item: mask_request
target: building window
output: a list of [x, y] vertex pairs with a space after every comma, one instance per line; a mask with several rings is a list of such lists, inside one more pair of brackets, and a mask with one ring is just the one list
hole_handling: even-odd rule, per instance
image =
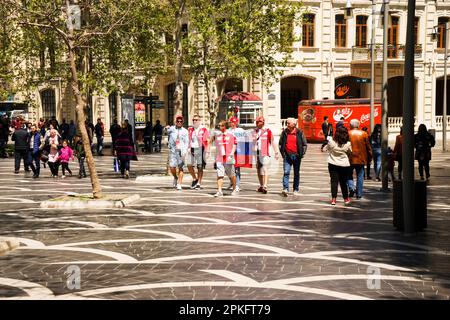
[[419, 40], [418, 35], [420, 18], [419, 17], [415, 17], [414, 24], [414, 36], [415, 44], [416, 46], [419, 42]]
[[446, 32], [447, 34], [446, 28], [446, 24], [449, 20], [449, 18], [445, 17], [440, 17], [438, 20], [438, 40], [437, 47], [440, 48], [445, 48], [446, 44]]
[[109, 95], [108, 99], [109, 101], [110, 119], [110, 123], [112, 124], [114, 119], [117, 119], [117, 92], [113, 92]]
[[346, 41], [347, 29], [346, 20], [343, 15], [336, 15], [335, 18], [335, 46], [338, 47], [346, 47]]
[[40, 95], [41, 95], [42, 111], [43, 112], [42, 116], [46, 119], [50, 119], [52, 116], [56, 116], [56, 105], [55, 90], [53, 89], [47, 89], [42, 91]]
[[186, 24], [182, 24], [181, 31], [183, 39], [184, 38], [186, 38], [188, 34], [188, 25]]
[[302, 36], [302, 46], [305, 47], [314, 47], [314, 31], [315, 27], [314, 25], [315, 15], [313, 14], [306, 14], [304, 15], [303, 15]]
[[388, 58], [397, 58], [398, 56], [398, 36], [399, 18], [394, 16], [390, 18], [392, 22], [391, 27], [388, 28]]
[[367, 16], [357, 16], [356, 19], [356, 39], [355, 43], [356, 47], [366, 47], [367, 45]]

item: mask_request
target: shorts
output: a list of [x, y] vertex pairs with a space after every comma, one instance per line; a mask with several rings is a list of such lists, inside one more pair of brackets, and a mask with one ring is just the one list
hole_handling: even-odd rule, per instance
[[169, 167], [174, 168], [178, 167], [179, 169], [183, 169], [184, 165], [185, 165], [183, 157], [181, 155], [181, 151], [177, 150], [178, 151], [170, 151], [169, 154]]
[[206, 165], [206, 161], [205, 163], [203, 148], [191, 148], [191, 150], [186, 156], [186, 165], [189, 166], [197, 166], [198, 169], [204, 169]]
[[270, 156], [262, 156], [258, 155], [257, 158], [257, 169], [259, 174], [261, 175], [265, 175], [265, 171], [268, 170], [270, 163]]
[[230, 178], [235, 176], [235, 169], [234, 164], [230, 164], [216, 163], [217, 178], [218, 177], [224, 177], [225, 175], [225, 174]]

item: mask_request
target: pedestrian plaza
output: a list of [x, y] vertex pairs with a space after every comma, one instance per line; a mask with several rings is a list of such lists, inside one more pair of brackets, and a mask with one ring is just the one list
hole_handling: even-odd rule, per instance
[[[224, 190], [224, 197], [215, 199], [216, 175], [212, 166], [207, 166], [201, 190], [189, 190], [192, 178], [186, 173], [181, 191], [172, 188], [172, 176], [166, 174], [167, 152], [138, 155], [139, 161], [131, 162], [130, 179], [121, 179], [120, 174], [113, 172], [112, 156], [95, 157], [103, 192], [109, 194], [140, 194], [140, 200], [124, 208], [79, 210], [41, 208], [39, 202], [70, 193], [90, 193], [90, 180], [73, 177], [53, 179], [48, 169], [41, 168], [41, 177], [37, 180], [22, 170], [14, 175], [14, 159], [0, 159], [0, 239], [16, 239], [21, 246], [0, 256], [0, 299], [216, 299], [282, 300], [313, 299], [450, 299], [450, 154], [444, 154], [435, 147], [431, 164], [431, 179], [428, 185], [428, 228], [408, 237], [394, 228], [392, 221], [392, 193], [380, 192], [381, 182], [366, 179], [363, 198], [345, 206], [339, 190], [337, 206], [330, 206], [330, 183], [326, 152], [320, 152], [320, 144], [310, 144], [306, 155], [301, 164], [300, 196], [290, 195], [282, 197], [282, 162], [271, 166], [267, 194], [257, 193], [258, 183], [255, 168], [242, 170], [241, 191], [238, 196], [230, 196], [230, 190]], [[78, 163], [71, 162], [73, 173], [78, 171]]]

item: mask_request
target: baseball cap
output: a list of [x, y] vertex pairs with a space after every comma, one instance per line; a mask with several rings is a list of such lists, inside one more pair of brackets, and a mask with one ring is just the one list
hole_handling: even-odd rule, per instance
[[239, 122], [238, 118], [233, 116], [233, 118], [232, 116], [229, 120], [229, 122], [236, 124]]
[[177, 117], [176, 115], [176, 121], [181, 120], [183, 121], [184, 119], [182, 115], [178, 115]]
[[256, 118], [256, 122], [265, 122], [265, 120], [263, 116], [259, 116]]

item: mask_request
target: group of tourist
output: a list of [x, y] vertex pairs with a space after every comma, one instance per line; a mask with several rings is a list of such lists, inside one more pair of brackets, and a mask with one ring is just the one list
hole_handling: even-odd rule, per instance
[[[194, 115], [192, 125], [187, 129], [183, 127], [184, 120], [183, 116], [177, 116], [175, 125], [163, 127], [159, 123], [149, 132], [150, 138], [156, 132], [155, 142], [160, 144], [163, 129], [168, 133], [169, 164], [170, 170], [173, 177], [173, 187], [182, 191], [183, 176], [186, 171], [192, 176], [191, 189], [201, 189], [206, 165], [209, 160], [213, 161], [217, 179], [217, 191], [214, 197], [223, 197], [224, 176], [229, 177], [231, 195], [236, 195], [240, 192], [241, 172], [242, 167], [250, 168], [255, 164], [259, 185], [256, 191], [264, 194], [268, 193], [269, 168], [273, 158], [277, 160], [280, 153], [283, 161], [282, 196], [288, 196], [290, 171], [293, 171], [293, 195], [299, 195], [300, 171], [301, 162], [307, 151], [307, 142], [303, 131], [296, 127], [297, 121], [294, 117], [287, 119], [286, 126], [281, 133], [277, 149], [272, 131], [265, 126], [265, 120], [263, 116], [256, 117], [256, 128], [247, 130], [240, 128], [236, 117], [220, 121], [217, 128], [210, 130], [203, 126], [199, 115]], [[331, 189], [331, 204], [336, 205], [339, 184], [345, 204], [350, 204], [350, 198], [362, 199], [363, 194], [364, 175], [370, 180], [370, 162], [374, 160], [376, 179], [380, 182], [381, 164], [381, 125], [376, 125], [371, 135], [359, 128], [360, 124], [357, 119], [350, 120], [350, 131], [342, 124], [333, 128], [325, 116], [322, 128], [326, 140], [321, 147], [321, 151], [328, 150], [328, 167]], [[3, 129], [8, 125], [13, 127], [12, 140], [15, 144], [15, 174], [19, 173], [22, 158], [26, 171], [33, 171], [33, 178], [39, 178], [41, 164], [49, 166], [52, 177], [57, 178], [60, 165], [62, 169], [62, 178], [66, 178], [66, 172], [71, 176], [70, 161], [77, 157], [79, 164], [79, 178], [86, 177], [84, 162], [86, 157], [82, 139], [72, 120], [69, 124], [63, 119], [60, 125], [55, 117], [45, 121], [41, 119], [37, 124], [16, 120], [9, 125], [2, 117], [0, 124], [0, 143], [5, 139]], [[130, 178], [130, 160], [137, 160], [131, 126], [127, 120], [120, 126], [115, 119], [110, 129], [112, 140], [112, 150], [118, 161], [122, 178]], [[431, 158], [431, 149], [435, 144], [434, 137], [427, 130], [425, 125], [421, 124], [415, 137], [415, 158], [419, 163], [419, 172], [421, 179], [430, 179], [429, 162]], [[104, 125], [99, 117], [95, 126], [86, 120], [85, 125], [92, 150], [94, 133], [97, 138], [97, 155], [103, 155]], [[402, 167], [402, 131], [396, 138], [394, 150], [389, 150], [390, 158], [389, 172], [394, 180], [393, 161], [399, 161], [398, 178], [401, 179]], [[216, 147], [215, 158], [211, 156], [212, 144]], [[353, 180], [353, 172], [356, 172], [356, 186]]]
[[[370, 180], [370, 165], [371, 159], [374, 159], [375, 171], [377, 180], [380, 181], [381, 167], [381, 125], [377, 124], [374, 129], [373, 133], [369, 136], [366, 130], [359, 130], [360, 122], [356, 119], [350, 120], [350, 130], [342, 126], [337, 127], [334, 135], [328, 135], [329, 131], [329, 125], [327, 124], [322, 126], [327, 141], [326, 145], [329, 153], [328, 161], [331, 183], [332, 205], [336, 204], [338, 185], [340, 185], [345, 204], [350, 203], [350, 197], [356, 195], [356, 199], [361, 199], [363, 195], [363, 188], [365, 169], [367, 165], [367, 176]], [[425, 124], [421, 124], [418, 129], [418, 133], [414, 136], [415, 148], [415, 159], [418, 160], [420, 178], [424, 181], [424, 169], [427, 181], [430, 177], [429, 164], [431, 157], [431, 149], [435, 144], [434, 136], [428, 132]], [[395, 146], [393, 151], [389, 148], [388, 170], [392, 178], [395, 179], [393, 161], [399, 162], [398, 174], [398, 178], [401, 179], [402, 169], [402, 146], [403, 140], [402, 129], [400, 133], [396, 138]], [[357, 179], [356, 188], [353, 180], [353, 171], [356, 171], [356, 175]]]
[[[274, 136], [271, 130], [265, 126], [265, 120], [263, 116], [256, 117], [256, 128], [247, 131], [238, 127], [238, 121], [237, 117], [231, 117], [228, 121], [223, 120], [219, 122], [218, 128], [210, 131], [201, 124], [201, 119], [199, 115], [193, 115], [193, 125], [187, 129], [183, 127], [184, 117], [177, 116], [175, 125], [165, 127], [168, 137], [170, 171], [173, 176], [173, 187], [181, 191], [185, 166], [192, 177], [191, 189], [200, 189], [202, 184], [203, 172], [207, 162], [211, 157], [211, 145], [215, 145], [216, 154], [213, 160], [217, 178], [217, 191], [214, 197], [223, 197], [223, 177], [227, 176], [230, 180], [231, 195], [236, 195], [240, 191], [241, 167], [252, 167], [252, 163], [255, 162], [259, 185], [256, 191], [264, 194], [268, 193], [269, 170], [272, 154], [277, 161], [279, 153], [274, 142]], [[300, 162], [306, 151], [307, 145], [303, 132], [295, 126], [296, 120], [288, 118], [288, 126], [281, 136], [279, 146], [279, 150], [284, 160], [283, 194], [287, 195], [289, 188], [289, 177], [291, 166], [294, 167], [294, 195], [299, 193], [299, 176]]]

